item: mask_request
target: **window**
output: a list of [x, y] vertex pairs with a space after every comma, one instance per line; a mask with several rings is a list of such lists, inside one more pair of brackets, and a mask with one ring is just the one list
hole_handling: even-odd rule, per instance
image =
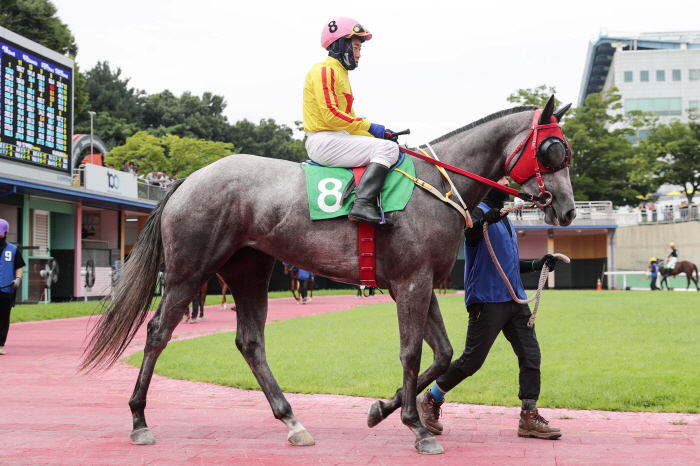
[[625, 71], [624, 74], [624, 82], [632, 82], [633, 80], [633, 72], [631, 71]]
[[696, 101], [689, 101], [689, 110], [699, 110], [699, 101], [695, 100]]
[[656, 73], [656, 81], [665, 81], [665, 71], [663, 70], [657, 70]]
[[689, 80], [700, 80], [700, 69], [690, 69], [689, 72]]
[[648, 82], [649, 80], [649, 71], [640, 71], [640, 81], [644, 82]]
[[643, 98], [639, 99], [625, 99], [625, 111], [627, 115], [632, 111], [638, 110], [644, 112], [652, 112], [660, 116], [678, 116], [682, 114], [681, 110], [682, 104], [681, 98]]
[[675, 81], [681, 81], [681, 70], [673, 70], [672, 73], [672, 80]]

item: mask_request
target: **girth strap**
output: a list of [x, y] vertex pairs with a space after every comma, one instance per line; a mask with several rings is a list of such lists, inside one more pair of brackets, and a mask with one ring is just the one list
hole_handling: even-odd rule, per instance
[[[361, 285], [377, 288], [376, 279], [375, 233], [375, 226], [369, 223], [361, 222], [358, 225], [359, 255], [359, 273]], [[365, 167], [358, 167], [353, 169], [353, 173], [356, 185], [359, 186], [360, 180], [365, 170]]]

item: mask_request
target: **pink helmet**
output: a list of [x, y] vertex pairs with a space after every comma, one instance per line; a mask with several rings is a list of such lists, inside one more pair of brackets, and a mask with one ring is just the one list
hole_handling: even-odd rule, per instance
[[349, 38], [355, 36], [363, 40], [371, 40], [372, 34], [354, 19], [345, 17], [336, 17], [324, 26], [322, 33], [321, 40], [322, 47], [326, 49], [337, 40], [341, 38]]

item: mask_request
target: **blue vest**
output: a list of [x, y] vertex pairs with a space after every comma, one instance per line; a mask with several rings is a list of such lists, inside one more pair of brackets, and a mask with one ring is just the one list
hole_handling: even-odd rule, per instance
[[[507, 302], [513, 299], [491, 257], [483, 236], [475, 247], [470, 247], [465, 239], [465, 302], [467, 306], [473, 303], [490, 303]], [[489, 238], [496, 256], [519, 299], [527, 299], [521, 280], [519, 266], [519, 255], [517, 241], [517, 237], [509, 234], [504, 222], [508, 222], [511, 228], [511, 232], [515, 233], [515, 229], [507, 217], [500, 222], [488, 227]], [[478, 206], [485, 214], [491, 208], [483, 202]]]
[[300, 269], [298, 269], [298, 279], [301, 280], [305, 280], [310, 278], [310, 272]]
[[658, 273], [658, 264], [656, 263], [652, 263], [651, 272], [651, 277], [656, 278]]
[[0, 294], [9, 294], [13, 292], [12, 288], [7, 286], [16, 278], [14, 265], [15, 263], [15, 257], [18, 248], [14, 245], [7, 242], [5, 248], [1, 251], [0, 264], [0, 287], [5, 287], [0, 289]]

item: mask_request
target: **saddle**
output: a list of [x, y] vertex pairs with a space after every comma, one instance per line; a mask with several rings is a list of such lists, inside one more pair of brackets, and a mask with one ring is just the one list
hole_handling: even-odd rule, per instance
[[[355, 189], [366, 167], [346, 168], [332, 168], [323, 166], [312, 161], [308, 161], [301, 166], [306, 171], [307, 190], [311, 220], [330, 219], [348, 215], [353, 206]], [[387, 212], [403, 210], [412, 196], [414, 183], [405, 173], [415, 176], [415, 168], [411, 159], [401, 152], [397, 162], [392, 166], [382, 189], [377, 206], [382, 217]], [[376, 288], [375, 241], [375, 230], [381, 229], [382, 225], [375, 226], [371, 224], [359, 222], [358, 229], [360, 280], [362, 285]]]

